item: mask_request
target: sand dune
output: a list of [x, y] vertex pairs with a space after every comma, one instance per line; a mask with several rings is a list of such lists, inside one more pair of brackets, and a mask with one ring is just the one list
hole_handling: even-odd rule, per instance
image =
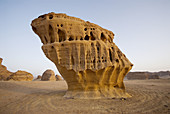
[[160, 80], [131, 80], [125, 81], [127, 92], [131, 94], [134, 97], [127, 99], [100, 99], [96, 100], [80, 99], [66, 99], [62, 97], [65, 93], [67, 89], [67, 85], [66, 85], [65, 81], [60, 81], [52, 82], [48, 81], [16, 82], [18, 81], [8, 82], [0, 82], [0, 114], [16, 113], [18, 114], [22, 113], [27, 114], [59, 114], [82, 113], [86, 114], [93, 113], [91, 114], [99, 113], [97, 114], [106, 113], [128, 113], [132, 114], [143, 113], [154, 113], [158, 114], [165, 113], [170, 113], [170, 80], [158, 79]]

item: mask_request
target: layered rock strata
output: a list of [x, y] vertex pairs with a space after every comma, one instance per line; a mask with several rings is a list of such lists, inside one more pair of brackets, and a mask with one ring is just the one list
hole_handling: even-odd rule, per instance
[[130, 71], [133, 65], [113, 42], [114, 36], [113, 32], [105, 29], [95, 24], [81, 20], [81, 19], [69, 16], [65, 14], [60, 14], [51, 13], [42, 15], [37, 18], [33, 20], [31, 25], [33, 30], [40, 38], [43, 44], [42, 49], [48, 59], [49, 58], [52, 62], [54, 62], [60, 73], [68, 85], [68, 90], [65, 97], [72, 98], [110, 98], [131, 97], [125, 91], [125, 87], [123, 81], [124, 76]]
[[18, 71], [10, 75], [7, 79], [7, 80], [12, 81], [10, 80], [15, 81], [32, 81], [33, 79], [33, 75], [32, 74], [25, 71], [18, 70]]

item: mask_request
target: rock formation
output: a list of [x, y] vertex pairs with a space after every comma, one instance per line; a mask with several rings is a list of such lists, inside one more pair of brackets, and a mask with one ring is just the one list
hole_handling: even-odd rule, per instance
[[129, 72], [127, 75], [127, 79], [130, 80], [140, 80], [153, 79], [159, 79], [159, 77], [157, 73], [145, 72]]
[[0, 80], [9, 81], [9, 80], [18, 81], [32, 81], [33, 79], [33, 75], [32, 74], [25, 71], [22, 71], [18, 70], [18, 71], [14, 73], [7, 70], [7, 68], [3, 65], [2, 64], [2, 60], [4, 59], [0, 58]]
[[41, 79], [43, 77], [40, 75], [38, 75], [36, 79]]
[[7, 79], [7, 80], [18, 81], [32, 81], [33, 79], [33, 75], [32, 74], [25, 71], [22, 71], [18, 70], [18, 71], [10, 75]]
[[72, 17], [65, 14], [60, 14], [51, 13], [42, 15], [32, 21], [31, 25], [33, 30], [40, 38], [43, 44], [42, 49], [48, 59], [49, 58], [52, 62], [54, 62], [59, 71], [62, 76], [66, 81], [68, 85], [68, 90], [65, 97], [70, 98], [96, 98], [94, 99], [101, 98], [111, 98], [130, 97], [130, 95], [125, 92], [125, 87], [123, 81], [124, 76], [130, 71], [133, 65], [113, 42], [114, 36], [113, 32], [105, 29], [95, 24], [88, 22], [86, 22], [78, 18]]
[[8, 77], [13, 73], [9, 71], [8, 71], [6, 67], [3, 65], [2, 64], [3, 59], [1, 57], [0, 60], [0, 80], [2, 80], [6, 81]]
[[57, 75], [54, 77], [56, 77], [56, 81], [62, 81], [63, 80], [61, 76]]
[[56, 79], [54, 71], [47, 69], [49, 70], [46, 70], [43, 74], [41, 78], [42, 81], [56, 81]]

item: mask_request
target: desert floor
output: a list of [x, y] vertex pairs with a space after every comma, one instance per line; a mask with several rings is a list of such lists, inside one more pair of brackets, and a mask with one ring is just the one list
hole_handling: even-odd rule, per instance
[[45, 81], [15, 82], [17, 81], [10, 82], [0, 81], [0, 114], [12, 114], [10, 113], [23, 114], [71, 114], [80, 113], [89, 114], [89, 113], [93, 114], [114, 113], [123, 114], [127, 113], [132, 114], [139, 114], [146, 113], [150, 114], [154, 113], [159, 114], [165, 113], [170, 114], [170, 80], [160, 79], [155, 80], [130, 80], [125, 81], [126, 91], [134, 97], [123, 100], [119, 99], [97, 99], [99, 100], [91, 99], [67, 99], [62, 97], [65, 93], [67, 89], [67, 85], [66, 85], [65, 81], [57, 81], [55, 82]]

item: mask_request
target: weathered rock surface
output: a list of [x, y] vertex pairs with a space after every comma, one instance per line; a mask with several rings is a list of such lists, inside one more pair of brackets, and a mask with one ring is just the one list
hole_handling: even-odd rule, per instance
[[65, 14], [60, 14], [50, 13], [48, 14], [42, 15], [37, 18], [33, 20], [31, 25], [33, 30], [40, 38], [43, 44], [42, 48], [47, 58], [54, 62], [59, 71], [62, 76], [66, 81], [68, 85], [68, 90], [65, 97], [72, 98], [110, 98], [131, 97], [125, 91], [125, 87], [123, 81], [124, 76], [130, 71], [133, 65], [113, 42], [114, 36], [113, 32], [105, 29], [95, 24], [88, 22], [86, 22], [78, 18], [72, 17]]
[[33, 79], [33, 75], [32, 74], [25, 71], [18, 70], [17, 72], [11, 74], [7, 79], [7, 80], [18, 81], [32, 81]]
[[55, 74], [53, 70], [47, 69], [49, 70], [46, 70], [43, 74], [41, 78], [42, 81], [56, 81], [56, 79]]
[[140, 80], [153, 79], [159, 79], [158, 73], [144, 72], [129, 72], [127, 75], [127, 79], [130, 80]]
[[56, 76], [56, 81], [62, 81], [63, 80], [61, 76], [57, 75]]
[[13, 73], [9, 71], [8, 71], [6, 67], [3, 65], [2, 64], [3, 59], [1, 57], [0, 60], [0, 80], [2, 80], [6, 81], [8, 77]]

